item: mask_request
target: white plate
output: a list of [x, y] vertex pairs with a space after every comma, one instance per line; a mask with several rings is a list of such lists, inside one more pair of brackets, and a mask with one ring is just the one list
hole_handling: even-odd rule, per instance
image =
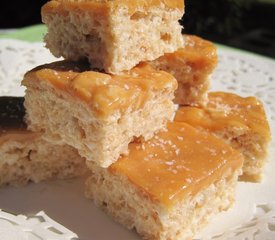
[[[48, 215], [77, 234], [81, 240], [136, 240], [140, 239], [136, 234], [125, 229], [113, 221], [83, 196], [83, 185], [84, 179], [77, 179], [68, 181], [55, 181], [37, 184], [30, 184], [22, 188], [6, 187], [0, 189], [0, 208], [19, 214], [34, 214], [42, 210]], [[270, 156], [265, 171], [265, 179], [261, 184], [243, 183], [238, 183], [236, 202], [235, 206], [230, 210], [215, 217], [197, 239], [219, 239], [250, 240], [255, 239], [264, 240], [275, 239], [275, 166], [274, 155], [275, 145], [273, 141], [270, 148]], [[254, 95], [261, 99], [265, 104], [273, 135], [275, 130], [275, 61], [266, 58], [235, 50], [219, 47], [219, 64], [212, 78], [212, 90], [227, 91], [234, 92], [244, 96]], [[24, 89], [19, 85], [24, 73], [33, 67], [55, 60], [43, 46], [42, 43], [29, 43], [16, 40], [0, 39], [0, 95], [24, 96]]]

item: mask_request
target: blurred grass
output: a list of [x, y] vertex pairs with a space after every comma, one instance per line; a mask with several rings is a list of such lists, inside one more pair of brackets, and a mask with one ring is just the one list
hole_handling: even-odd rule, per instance
[[42, 41], [44, 36], [46, 32], [46, 28], [44, 25], [40, 24], [36, 25], [28, 27], [20, 28], [15, 31], [8, 33], [4, 34], [0, 34], [0, 38], [9, 38], [14, 39], [23, 40], [31, 42], [37, 42]]

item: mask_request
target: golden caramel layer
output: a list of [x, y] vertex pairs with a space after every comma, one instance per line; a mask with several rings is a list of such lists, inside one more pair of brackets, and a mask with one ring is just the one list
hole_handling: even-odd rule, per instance
[[184, 0], [121, 0], [111, 0], [113, 1], [104, 0], [100, 1], [96, 0], [93, 1], [89, 0], [54, 0], [45, 4], [42, 9], [42, 14], [51, 11], [59, 10], [63, 10], [67, 9], [74, 10], [81, 9], [81, 10], [101, 12], [107, 14], [107, 13], [112, 14], [118, 9], [125, 7], [130, 15], [135, 13], [137, 11], [149, 11], [153, 7], [157, 7], [163, 5], [169, 8], [174, 9], [180, 9], [183, 14], [184, 8]]
[[86, 102], [99, 117], [105, 117], [111, 115], [117, 111], [124, 112], [128, 109], [136, 110], [142, 108], [148, 99], [152, 97], [155, 92], [163, 92], [167, 90], [172, 93], [177, 87], [177, 81], [169, 74], [165, 72], [153, 70], [149, 65], [145, 64], [140, 65], [124, 75], [116, 76], [98, 72], [88, 71], [83, 65], [79, 65], [64, 61], [59, 62], [47, 65], [37, 68], [26, 74], [22, 84], [32, 87], [34, 86], [35, 81], [43, 81], [49, 83], [56, 88], [74, 97]]
[[195, 127], [201, 127], [210, 131], [216, 131], [229, 128], [238, 128], [251, 131], [255, 133], [259, 133], [267, 139], [270, 139], [271, 137], [270, 129], [262, 103], [254, 97], [243, 98], [237, 95], [229, 93], [218, 92], [209, 93], [209, 101], [206, 108], [185, 107], [181, 107], [177, 112], [175, 119], [175, 121], [185, 122]]
[[241, 154], [216, 138], [208, 134], [204, 134], [187, 124], [178, 122], [168, 124], [168, 131], [158, 133], [154, 138], [149, 141], [141, 143], [131, 143], [129, 147], [129, 155], [122, 157], [115, 163], [109, 167], [109, 171], [114, 174], [125, 176], [136, 186], [147, 193], [152, 199], [161, 203], [168, 207], [172, 207], [175, 202], [181, 199], [188, 194], [195, 194], [215, 181], [222, 178], [225, 172], [238, 169], [242, 167], [243, 159]]
[[[173, 53], [168, 53], [161, 57], [168, 61], [169, 65], [188, 65], [193, 69], [189, 69], [189, 73], [190, 75], [197, 71], [202, 72], [203, 74], [207, 73], [208, 74], [212, 72], [216, 66], [218, 60], [217, 53], [215, 45], [211, 42], [203, 39], [199, 37], [192, 35], [184, 35], [185, 45], [177, 51]], [[186, 71], [186, 76], [188, 73]]]

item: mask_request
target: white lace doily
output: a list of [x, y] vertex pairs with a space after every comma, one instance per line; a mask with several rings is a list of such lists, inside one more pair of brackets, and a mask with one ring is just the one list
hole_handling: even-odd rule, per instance
[[35, 215], [27, 217], [23, 215], [15, 215], [5, 212], [0, 209], [0, 239], [3, 240], [53, 240], [53, 239], [58, 240], [76, 240], [78, 239], [77, 235], [73, 233], [61, 225], [57, 223], [50, 218], [42, 211]]
[[42, 43], [32, 43], [9, 39], [0, 39], [0, 95], [20, 96], [24, 96], [24, 88], [19, 85], [22, 79], [24, 74], [29, 70], [39, 65], [49, 63], [58, 59], [53, 57], [46, 48], [44, 48]]
[[[40, 207], [58, 215], [59, 219], [73, 227], [81, 239], [86, 240], [95, 239], [108, 240], [112, 239], [129, 240], [140, 239], [135, 234], [129, 232], [113, 222], [84, 199], [81, 184], [77, 181], [72, 184], [64, 183], [45, 183], [28, 186], [22, 189], [16, 189], [12, 188], [0, 189], [0, 208], [21, 211], [27, 213], [30, 209], [39, 207], [40, 202], [31, 201], [33, 208], [19, 205], [25, 200], [24, 193], [29, 194], [32, 198], [41, 197], [47, 203]], [[274, 155], [275, 145], [273, 140], [271, 144], [269, 161], [265, 170], [265, 180], [259, 184], [239, 182], [237, 189], [236, 205], [230, 210], [220, 214], [213, 219], [209, 225], [196, 239], [207, 240], [211, 239], [220, 240], [275, 240], [275, 166]], [[275, 129], [275, 61], [262, 57], [226, 48], [218, 48], [219, 58], [218, 67], [212, 77], [212, 90], [236, 92], [242, 96], [255, 95], [264, 102], [269, 119], [273, 136]], [[56, 60], [44, 47], [42, 43], [29, 43], [16, 40], [1, 39], [0, 44], [0, 95], [6, 95], [23, 96], [25, 90], [19, 85], [24, 73], [35, 66]], [[69, 210], [52, 206], [48, 202], [52, 200], [63, 207], [65, 199]], [[20, 195], [20, 200], [9, 201]], [[72, 216], [68, 217], [69, 212]]]

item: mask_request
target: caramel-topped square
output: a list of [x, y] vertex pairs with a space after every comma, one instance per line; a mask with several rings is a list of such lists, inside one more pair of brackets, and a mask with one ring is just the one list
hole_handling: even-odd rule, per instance
[[168, 123], [167, 131], [160, 132], [148, 141], [133, 142], [129, 146], [129, 155], [121, 156], [119, 160], [106, 169], [99, 168], [92, 164], [87, 166], [92, 170], [92, 175], [88, 180], [86, 186], [86, 194], [88, 198], [92, 198], [96, 204], [100, 206], [118, 221], [130, 229], [134, 228], [146, 239], [155, 239], [159, 240], [168, 239], [192, 239], [196, 233], [208, 220], [210, 216], [220, 211], [228, 209], [234, 201], [235, 188], [243, 163], [243, 155], [219, 139], [210, 134], [204, 133], [187, 124], [180, 122]]
[[180, 0], [151, 0], [147, 1], [143, 0], [103, 1], [93, 1], [81, 0], [77, 1], [67, 0], [51, 0], [42, 7], [42, 21], [48, 26], [48, 32], [45, 38], [46, 45], [55, 56], [62, 56], [66, 59], [71, 60], [75, 60], [88, 59], [92, 68], [103, 69], [105, 72], [117, 74], [125, 70], [129, 70], [142, 61], [153, 60], [167, 52], [173, 52], [183, 45], [183, 40], [181, 37], [181, 27], [178, 22], [184, 12], [184, 1]]
[[157, 134], [149, 141], [140, 143], [131, 143], [129, 146], [129, 152], [128, 156], [122, 156], [117, 162], [110, 166], [108, 170], [113, 174], [126, 176], [130, 182], [142, 190], [155, 201], [169, 208], [188, 194], [194, 195], [222, 177], [229, 169], [234, 171], [242, 166], [242, 157], [240, 153], [228, 146], [220, 140], [208, 134], [203, 134], [189, 125], [184, 123], [174, 122], [176, 123], [168, 123], [167, 131], [161, 132]]
[[141, 64], [130, 71], [119, 75], [106, 74], [89, 70], [89, 66], [84, 64], [61, 61], [36, 68], [26, 74], [22, 83], [27, 87], [25, 105], [27, 109], [27, 119], [31, 130], [44, 131], [51, 141], [67, 143], [77, 148], [82, 156], [105, 167], [116, 161], [120, 154], [127, 151], [129, 143], [136, 137], [143, 137], [148, 140], [158, 130], [165, 129], [166, 123], [172, 116], [175, 110], [173, 104], [174, 92], [177, 87], [177, 82], [171, 74], [155, 70], [147, 64]]
[[214, 92], [209, 94], [209, 101], [205, 108], [185, 107], [180, 108], [176, 115], [175, 120], [181, 122], [186, 122], [197, 128], [204, 129], [227, 141], [235, 148], [241, 151], [245, 155], [244, 169], [243, 167], [244, 174], [242, 177], [243, 180], [258, 181], [261, 179], [262, 169], [267, 153], [267, 148], [271, 138], [271, 134], [268, 122], [263, 105], [259, 100], [254, 97], [247, 97], [245, 98], [232, 93]]
[[45, 141], [41, 132], [33, 132], [27, 129], [27, 125], [24, 121], [25, 109], [23, 105], [24, 99], [23, 97], [0, 97], [0, 186], [5, 185], [22, 185], [31, 182], [38, 182], [51, 179], [60, 178], [70, 178], [82, 175], [87, 171], [84, 159], [80, 157], [76, 150], [67, 145], [58, 145]]
[[173, 75], [177, 80], [179, 85], [175, 95], [175, 102], [181, 105], [204, 106], [207, 102], [207, 93], [209, 86], [209, 80], [212, 73], [216, 67], [218, 59], [216, 47], [213, 43], [199, 37], [191, 35], [183, 35], [184, 41], [184, 45], [176, 51], [172, 53], [168, 53], [153, 61], [148, 63], [156, 69], [166, 71]]

